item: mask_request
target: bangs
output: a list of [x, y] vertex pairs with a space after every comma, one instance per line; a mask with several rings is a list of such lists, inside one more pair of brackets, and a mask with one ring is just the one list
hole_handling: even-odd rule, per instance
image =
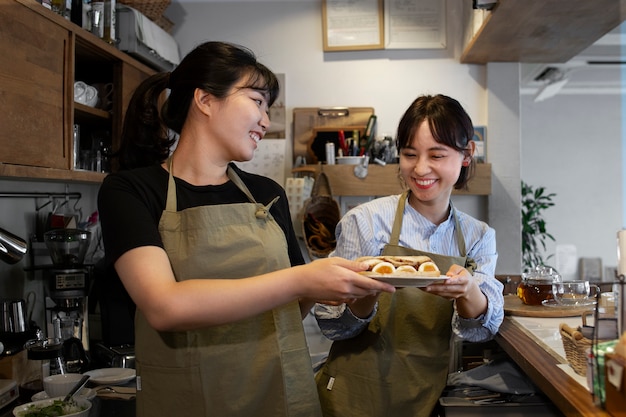
[[247, 76], [247, 80], [244, 86], [245, 88], [249, 88], [260, 91], [267, 95], [268, 105], [271, 106], [277, 98], [280, 88], [278, 80], [274, 73], [265, 67], [261, 65], [251, 69]]

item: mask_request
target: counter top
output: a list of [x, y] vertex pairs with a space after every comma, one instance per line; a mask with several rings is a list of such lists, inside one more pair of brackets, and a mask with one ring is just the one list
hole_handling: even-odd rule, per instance
[[524, 371], [538, 387], [559, 409], [565, 416], [592, 416], [609, 417], [608, 413], [594, 405], [593, 398], [587, 387], [586, 378], [576, 374], [567, 362], [559, 330], [560, 323], [565, 323], [574, 328], [582, 324], [582, 317], [545, 318], [506, 316], [496, 337], [496, 341]]

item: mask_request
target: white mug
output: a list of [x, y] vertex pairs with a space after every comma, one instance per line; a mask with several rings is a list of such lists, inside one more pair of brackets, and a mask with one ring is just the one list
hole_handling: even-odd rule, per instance
[[94, 87], [87, 84], [81, 81], [74, 82], [74, 101], [78, 103], [86, 105], [91, 107], [95, 107], [98, 102], [98, 90]]
[[87, 86], [84, 82], [80, 81], [78, 81], [74, 83], [74, 101], [79, 103], [81, 104], [85, 104], [85, 97]]

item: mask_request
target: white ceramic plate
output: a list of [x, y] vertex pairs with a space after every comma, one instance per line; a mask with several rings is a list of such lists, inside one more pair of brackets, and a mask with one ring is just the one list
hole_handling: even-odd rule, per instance
[[[84, 386], [78, 393], [74, 395], [74, 398], [78, 398], [90, 400], [94, 399], [97, 393], [93, 390]], [[49, 398], [48, 394], [44, 390], [33, 395], [31, 398], [32, 401], [38, 401]]]
[[409, 275], [396, 276], [387, 274], [379, 274], [371, 272], [364, 273], [365, 276], [387, 283], [396, 287], [425, 287], [434, 283], [442, 283], [450, 278], [446, 276], [431, 277], [427, 276]]
[[96, 384], [111, 385], [121, 385], [134, 379], [136, 375], [135, 369], [127, 368], [103, 368], [83, 373], [90, 376], [90, 381]]
[[543, 306], [566, 309], [578, 309], [593, 306], [598, 303], [594, 300], [581, 301], [576, 304], [561, 304], [557, 302], [557, 301], [553, 299], [543, 300], [542, 303]]

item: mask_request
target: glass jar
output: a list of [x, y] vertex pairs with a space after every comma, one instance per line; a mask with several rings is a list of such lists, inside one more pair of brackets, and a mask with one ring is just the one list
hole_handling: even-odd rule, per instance
[[552, 284], [561, 281], [561, 277], [556, 270], [550, 267], [542, 266], [538, 266], [533, 269], [522, 273], [522, 280], [518, 286], [517, 290], [517, 294], [524, 304], [531, 305], [542, 305], [542, 301], [554, 299], [553, 295]]

